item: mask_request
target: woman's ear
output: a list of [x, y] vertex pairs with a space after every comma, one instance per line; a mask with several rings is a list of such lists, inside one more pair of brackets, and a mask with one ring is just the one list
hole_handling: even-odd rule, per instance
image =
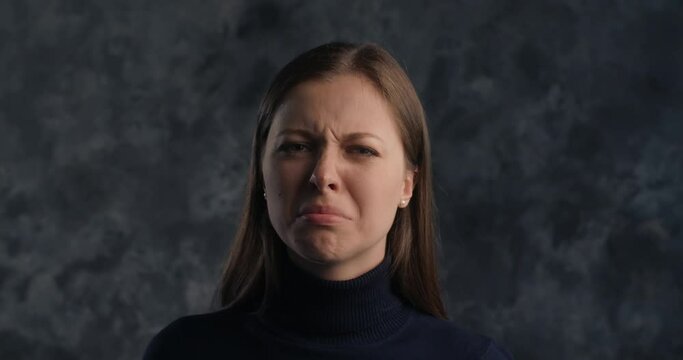
[[405, 207], [411, 198], [414, 190], [415, 182], [417, 179], [416, 174], [417, 176], [417, 168], [413, 168], [411, 169], [407, 169], [403, 182], [403, 187], [401, 196], [401, 200], [399, 204], [400, 207]]

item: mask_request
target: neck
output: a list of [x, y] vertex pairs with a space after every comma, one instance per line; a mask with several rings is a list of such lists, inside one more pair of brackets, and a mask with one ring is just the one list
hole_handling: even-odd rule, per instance
[[265, 311], [260, 315], [263, 322], [283, 333], [319, 342], [341, 344], [363, 343], [376, 340], [396, 331], [406, 320], [409, 313], [408, 308], [392, 290], [389, 270], [390, 258], [386, 257], [377, 266], [356, 278], [340, 281], [332, 281], [319, 278], [306, 271], [301, 269], [288, 258], [284, 260], [280, 291], [267, 305]]
[[303, 258], [287, 247], [287, 255], [292, 263], [316, 277], [320, 279], [332, 281], [343, 281], [356, 278], [378, 266], [382, 262], [385, 257], [385, 244], [382, 241], [366, 251], [362, 255], [346, 261], [340, 262], [313, 261]]

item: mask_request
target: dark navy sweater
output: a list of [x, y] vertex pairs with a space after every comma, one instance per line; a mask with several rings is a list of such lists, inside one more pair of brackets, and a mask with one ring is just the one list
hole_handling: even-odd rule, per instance
[[207, 314], [183, 317], [171, 323], [152, 339], [144, 356], [144, 360], [195, 359], [391, 359], [510, 360], [511, 356], [489, 338], [462, 330], [449, 321], [441, 320], [417, 310], [402, 301], [392, 290], [389, 275], [389, 262], [386, 257], [377, 267], [354, 279], [343, 281], [329, 281], [320, 279], [285, 261], [281, 293], [264, 312], [256, 313], [227, 309]]

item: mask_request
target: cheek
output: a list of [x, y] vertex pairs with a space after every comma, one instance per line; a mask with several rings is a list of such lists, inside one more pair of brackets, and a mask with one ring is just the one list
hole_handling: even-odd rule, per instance
[[279, 163], [275, 162], [271, 171], [274, 182], [275, 185], [280, 187], [280, 196], [283, 196], [296, 193], [296, 189], [302, 185], [306, 180], [306, 172], [307, 166], [302, 162], [281, 162]]
[[264, 181], [268, 195], [268, 207], [271, 215], [287, 218], [292, 207], [296, 207], [297, 197], [304, 181], [305, 174], [304, 165], [291, 162], [270, 162], [269, 167], [269, 171], [264, 172]]
[[400, 195], [401, 181], [394, 176], [387, 176], [388, 171], [377, 174], [370, 176], [358, 176], [353, 178], [353, 193], [364, 227], [368, 225], [386, 227], [392, 224]]

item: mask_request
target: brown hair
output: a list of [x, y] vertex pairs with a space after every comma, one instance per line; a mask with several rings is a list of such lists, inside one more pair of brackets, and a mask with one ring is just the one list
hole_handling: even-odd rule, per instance
[[370, 80], [394, 111], [407, 160], [416, 170], [413, 193], [409, 207], [399, 209], [387, 237], [387, 252], [391, 254], [391, 274], [393, 286], [401, 297], [417, 309], [443, 319], [447, 318], [437, 275], [436, 247], [430, 149], [429, 139], [424, 111], [412, 83], [397, 61], [384, 49], [374, 44], [354, 44], [335, 42], [316, 47], [296, 57], [277, 74], [260, 105], [253, 142], [245, 202], [238, 230], [225, 265], [219, 291], [221, 306], [261, 308], [279, 287], [279, 267], [286, 249], [270, 223], [263, 193], [262, 152], [275, 113], [290, 90], [304, 81], [329, 78], [339, 74], [358, 74]]

